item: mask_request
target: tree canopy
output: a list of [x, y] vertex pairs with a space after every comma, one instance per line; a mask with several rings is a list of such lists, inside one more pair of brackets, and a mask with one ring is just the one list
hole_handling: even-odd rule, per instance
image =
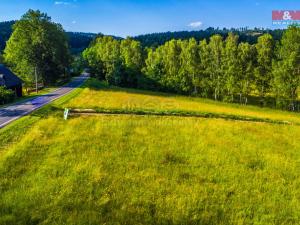
[[99, 79], [105, 79], [109, 83], [117, 85], [128, 86], [136, 86], [138, 81], [137, 81], [142, 68], [143, 62], [143, 51], [139, 42], [136, 41], [129, 38], [121, 41], [109, 36], [104, 36], [96, 39], [91, 46], [84, 51], [83, 54], [84, 59], [86, 60], [91, 68], [91, 70]]
[[277, 60], [273, 62], [273, 80], [272, 82], [275, 94], [277, 98], [277, 104], [283, 104], [291, 110], [295, 110], [297, 97], [300, 84], [300, 27], [292, 26], [285, 32], [282, 39], [277, 51]]
[[67, 76], [67, 70], [70, 63], [70, 57], [68, 43], [63, 29], [61, 25], [51, 22], [51, 18], [46, 14], [39, 11], [29, 10], [26, 14], [22, 16], [21, 20], [17, 21], [13, 27], [13, 32], [7, 43], [4, 53], [4, 57], [5, 61], [12, 69], [18, 75], [28, 84], [32, 83], [34, 80], [34, 74], [36, 69], [40, 81], [46, 84], [52, 83], [61, 77]]

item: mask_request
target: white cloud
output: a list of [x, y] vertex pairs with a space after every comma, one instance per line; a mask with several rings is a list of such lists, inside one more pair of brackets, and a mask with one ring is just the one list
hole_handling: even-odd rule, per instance
[[72, 5], [77, 3], [77, 0], [70, 0], [68, 1], [55, 1], [54, 4], [57, 5]]
[[72, 22], [72, 24], [76, 24], [77, 23], [74, 19]]
[[55, 1], [55, 3], [53, 4], [58, 5], [69, 5], [72, 3], [68, 2], [60, 1]]
[[200, 21], [195, 21], [197, 22], [191, 22], [188, 26], [192, 28], [199, 28], [204, 24]]

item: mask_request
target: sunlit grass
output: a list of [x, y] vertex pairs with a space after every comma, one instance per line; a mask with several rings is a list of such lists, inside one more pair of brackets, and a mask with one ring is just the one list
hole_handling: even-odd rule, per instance
[[0, 224], [295, 224], [299, 222], [300, 210], [300, 166], [300, 143], [297, 139], [300, 131], [299, 126], [287, 126], [256, 123], [239, 122], [210, 119], [159, 117], [113, 116], [79, 117], [65, 121], [59, 117], [51, 116], [37, 122], [25, 135], [21, 135], [17, 142], [10, 142], [0, 157]]
[[253, 117], [287, 121], [299, 123], [300, 121], [300, 116], [298, 113], [294, 113], [251, 106], [243, 106], [235, 104], [228, 104], [205, 99], [179, 96], [167, 94], [130, 89], [114, 88], [110, 88], [93, 79], [88, 81], [85, 88], [80, 95], [73, 99], [63, 106], [71, 108], [97, 109], [106, 109], [147, 110], [166, 111], [179, 110], [197, 112], [215, 113], [222, 114]]
[[172, 110], [227, 113], [231, 115], [245, 115], [298, 121], [297, 114], [253, 107], [242, 107], [234, 104], [228, 105], [207, 100], [125, 89], [109, 88], [98, 82], [91, 80], [84, 89], [80, 88], [32, 114], [13, 123], [0, 131], [0, 224], [140, 224], [292, 224], [298, 224], [300, 216], [300, 143], [299, 138], [300, 126], [197, 118], [121, 115], [107, 115], [70, 117], [67, 121], [63, 120], [62, 107], [80, 108], [135, 109], [163, 111]]

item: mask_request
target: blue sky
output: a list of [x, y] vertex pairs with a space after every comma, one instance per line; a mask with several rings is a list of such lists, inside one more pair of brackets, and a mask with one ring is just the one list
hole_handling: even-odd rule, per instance
[[300, 0], [0, 0], [0, 21], [4, 21], [18, 19], [29, 9], [39, 9], [51, 16], [54, 21], [62, 24], [67, 31], [98, 32], [120, 36], [132, 36], [140, 34], [157, 32], [204, 29], [211, 26], [223, 28], [240, 27], [255, 27], [276, 28], [272, 25], [271, 16], [272, 10], [300, 10]]

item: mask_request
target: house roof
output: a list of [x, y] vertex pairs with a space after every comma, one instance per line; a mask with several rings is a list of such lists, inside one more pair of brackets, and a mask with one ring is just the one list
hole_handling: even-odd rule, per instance
[[0, 64], [0, 85], [3, 85], [7, 87], [7, 88], [11, 88], [18, 85], [22, 84], [23, 82], [20, 78], [13, 73], [7, 68], [3, 65]]

